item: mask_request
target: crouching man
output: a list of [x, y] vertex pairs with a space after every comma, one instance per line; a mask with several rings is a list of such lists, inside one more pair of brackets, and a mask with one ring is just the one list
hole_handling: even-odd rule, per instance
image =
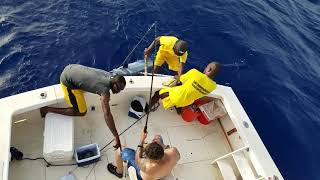
[[115, 155], [116, 167], [112, 163], [108, 164], [108, 168], [109, 172], [122, 179], [123, 173], [123, 162], [124, 160], [128, 162], [128, 167], [133, 166], [136, 170], [137, 176], [139, 180], [143, 179], [144, 180], [154, 180], [162, 178], [170, 174], [172, 170], [175, 166], [180, 158], [180, 155], [178, 151], [175, 147], [170, 147], [163, 144], [162, 136], [156, 135], [151, 143], [148, 144], [144, 147], [143, 145], [146, 138], [147, 134], [142, 131], [141, 135], [140, 144], [138, 145], [137, 152], [129, 148], [124, 148], [122, 152], [120, 152], [120, 149], [117, 150]]

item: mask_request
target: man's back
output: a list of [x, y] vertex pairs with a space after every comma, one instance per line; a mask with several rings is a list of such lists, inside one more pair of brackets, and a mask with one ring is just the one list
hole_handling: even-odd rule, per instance
[[194, 101], [195, 100], [200, 98], [208, 94], [213, 91], [216, 87], [216, 83], [204, 74], [195, 69], [191, 69], [185, 74], [180, 77], [180, 81], [182, 82], [182, 85], [170, 88], [168, 88], [170, 100], [174, 103], [176, 107], [184, 107], [193, 103]]
[[[157, 52], [164, 54], [168, 54], [166, 55], [177, 57], [177, 61], [178, 60], [181, 62], [185, 63], [188, 55], [188, 51], [187, 51], [181, 56], [177, 56], [174, 51], [174, 48], [175, 44], [179, 39], [173, 36], [161, 36], [160, 39], [160, 43], [159, 41], [160, 46], [159, 47], [159, 51]], [[168, 60], [167, 58], [166, 60]]]
[[168, 53], [174, 55], [174, 53], [173, 49], [174, 45], [178, 39], [176, 37], [172, 36], [162, 36], [160, 37], [160, 41], [159, 45], [160, 43], [159, 51], [163, 53]]
[[71, 89], [80, 89], [89, 92], [97, 94], [108, 94], [110, 89], [110, 81], [111, 77], [110, 73], [107, 72], [99, 69], [92, 68], [81, 65], [75, 64], [71, 64], [67, 66], [66, 66], [62, 73], [60, 77], [61, 82], [66, 86]]
[[145, 167], [145, 169], [141, 169], [141, 175], [143, 179], [144, 180], [154, 180], [162, 178], [170, 174], [172, 170], [175, 166], [180, 158], [180, 155], [177, 149], [175, 148], [169, 148], [164, 151], [164, 156], [161, 160], [157, 161], [153, 161], [145, 160], [147, 161]]

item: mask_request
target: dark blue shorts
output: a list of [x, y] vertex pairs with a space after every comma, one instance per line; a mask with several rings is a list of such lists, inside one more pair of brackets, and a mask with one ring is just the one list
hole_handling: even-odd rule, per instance
[[139, 167], [137, 165], [135, 162], [135, 154], [136, 154], [135, 150], [134, 150], [130, 148], [124, 148], [121, 153], [121, 156], [122, 160], [127, 161], [128, 163], [128, 167], [133, 166], [135, 168], [137, 175], [138, 179], [141, 180], [142, 180]]

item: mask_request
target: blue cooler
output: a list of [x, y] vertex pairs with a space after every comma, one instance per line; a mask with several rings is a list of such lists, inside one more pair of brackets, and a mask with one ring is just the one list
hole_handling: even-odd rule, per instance
[[80, 147], [75, 150], [75, 155], [76, 161], [78, 166], [85, 166], [96, 162], [100, 160], [101, 156], [100, 151], [98, 145], [98, 144], [94, 143], [96, 144], [91, 144]]

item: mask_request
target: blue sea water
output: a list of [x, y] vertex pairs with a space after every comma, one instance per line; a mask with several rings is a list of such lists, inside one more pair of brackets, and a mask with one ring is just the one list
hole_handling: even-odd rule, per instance
[[202, 70], [211, 60], [216, 60], [225, 65], [217, 78], [218, 83], [232, 87], [246, 111], [268, 150], [285, 179], [294, 180], [320, 180], [320, 142], [320, 120], [319, 116], [320, 104], [320, 1], [316, 0], [187, 0], [180, 1], [170, 0], [57, 0], [0, 0], [0, 98], [58, 83], [61, 71], [67, 64], [78, 63], [107, 70], [119, 66], [132, 48], [133, 48], [153, 22], [157, 21], [157, 30], [150, 32], [130, 57], [130, 62], [142, 58], [144, 48], [151, 42], [155, 35], [174, 35], [188, 41], [190, 49], [186, 70], [194, 67]]

